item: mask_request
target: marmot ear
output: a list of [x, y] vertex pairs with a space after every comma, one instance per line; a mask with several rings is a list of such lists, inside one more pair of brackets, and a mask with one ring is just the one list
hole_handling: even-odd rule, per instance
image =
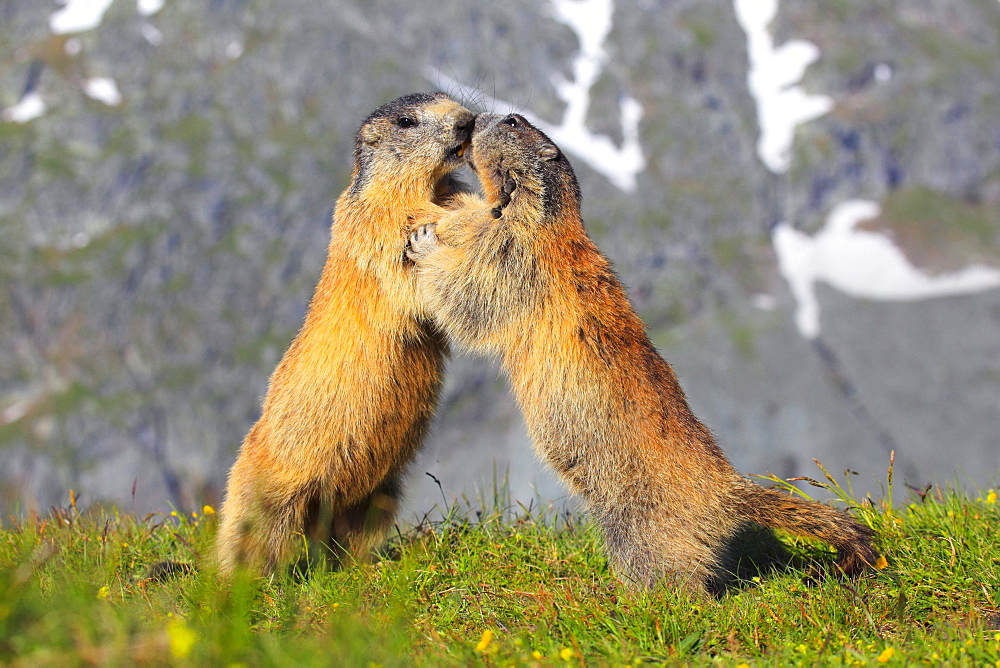
[[550, 161], [556, 159], [560, 154], [559, 150], [555, 145], [549, 144], [544, 144], [538, 151], [538, 156], [544, 161]]
[[367, 125], [361, 128], [361, 138], [364, 143], [368, 145], [374, 145], [380, 140], [381, 134], [377, 127], [371, 125]]

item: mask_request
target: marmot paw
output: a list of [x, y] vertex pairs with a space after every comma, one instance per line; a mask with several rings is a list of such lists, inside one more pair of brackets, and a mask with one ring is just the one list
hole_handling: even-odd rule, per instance
[[435, 248], [438, 244], [438, 239], [435, 233], [436, 224], [431, 223], [418, 226], [410, 235], [409, 240], [406, 250], [406, 254], [409, 259], [415, 262], [423, 258]]

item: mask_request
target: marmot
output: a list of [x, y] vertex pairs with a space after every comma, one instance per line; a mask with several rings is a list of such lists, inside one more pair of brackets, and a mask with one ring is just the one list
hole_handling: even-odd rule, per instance
[[871, 530], [841, 511], [755, 484], [735, 471], [708, 429], [693, 415], [670, 365], [657, 353], [612, 267], [586, 233], [580, 217], [580, 193], [575, 175], [564, 154], [541, 132], [516, 113], [508, 116], [479, 115], [475, 123], [470, 163], [481, 180], [486, 199], [462, 194], [460, 207], [414, 229], [407, 254], [416, 262], [418, 290], [429, 313], [449, 339], [471, 350], [497, 354], [510, 381], [537, 449], [573, 492], [581, 495], [602, 533], [614, 566], [622, 578], [648, 588], [667, 578], [700, 593], [720, 593], [731, 576], [726, 570], [733, 541], [754, 523], [821, 539], [837, 547], [840, 569], [853, 575], [877, 560]]
[[412, 266], [404, 256], [411, 219], [439, 211], [439, 204], [461, 188], [449, 174], [463, 163], [462, 155], [471, 135], [474, 114], [441, 93], [407, 95], [375, 110], [357, 132], [352, 180], [336, 204], [327, 259], [303, 325], [271, 377], [259, 421], [249, 430], [229, 477], [216, 548], [218, 570], [226, 576], [238, 565], [269, 573], [289, 557], [301, 536], [330, 545], [338, 556], [366, 554], [393, 520], [403, 474], [422, 442], [440, 390], [446, 346], [427, 318], [421, 319]]

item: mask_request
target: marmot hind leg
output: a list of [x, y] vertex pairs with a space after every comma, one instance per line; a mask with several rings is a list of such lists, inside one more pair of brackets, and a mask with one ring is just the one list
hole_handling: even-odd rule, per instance
[[683, 523], [655, 524], [635, 522], [634, 518], [622, 518], [617, 521], [605, 517], [599, 519], [611, 561], [620, 579], [642, 589], [648, 590], [664, 584], [682, 588], [697, 598], [702, 598], [710, 593], [710, 586], [716, 575], [717, 567], [715, 551], [693, 537], [696, 532], [683, 530]]
[[324, 513], [307, 519], [307, 525], [313, 528], [311, 536], [314, 543], [320, 543], [326, 548], [326, 555], [336, 566], [347, 561], [370, 562], [373, 557], [373, 551], [382, 541], [388, 529], [394, 524], [401, 497], [401, 474], [390, 474], [375, 490], [358, 502], [342, 510]]

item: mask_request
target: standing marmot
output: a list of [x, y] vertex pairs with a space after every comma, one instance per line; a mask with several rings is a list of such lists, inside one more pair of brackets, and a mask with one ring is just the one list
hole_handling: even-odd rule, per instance
[[409, 256], [416, 261], [420, 296], [442, 330], [456, 342], [474, 350], [499, 354], [538, 450], [573, 491], [581, 495], [602, 531], [614, 564], [622, 577], [648, 587], [668, 577], [699, 592], [719, 590], [727, 579], [728, 546], [751, 522], [818, 538], [838, 547], [840, 568], [852, 575], [877, 560], [871, 530], [838, 510], [757, 485], [736, 473], [708, 430], [691, 411], [671, 367], [656, 352], [609, 263], [588, 236], [581, 221], [578, 183], [566, 158], [545, 135], [516, 114], [503, 117], [480, 115], [476, 120], [470, 159], [483, 185], [486, 200], [463, 194], [462, 207], [439, 218], [436, 225], [423, 225], [411, 236]]
[[420, 319], [412, 266], [403, 263], [410, 219], [440, 211], [438, 204], [458, 187], [448, 174], [459, 166], [473, 126], [473, 114], [441, 93], [407, 95], [374, 111], [363, 123], [356, 137], [354, 173], [350, 185], [337, 201], [327, 260], [301, 329], [271, 377], [260, 418], [247, 435], [229, 477], [217, 543], [218, 567], [226, 575], [239, 564], [270, 572], [292, 553], [296, 532], [357, 556], [367, 552], [394, 518], [403, 471], [421, 444], [439, 394], [445, 353], [443, 341], [427, 321]]

